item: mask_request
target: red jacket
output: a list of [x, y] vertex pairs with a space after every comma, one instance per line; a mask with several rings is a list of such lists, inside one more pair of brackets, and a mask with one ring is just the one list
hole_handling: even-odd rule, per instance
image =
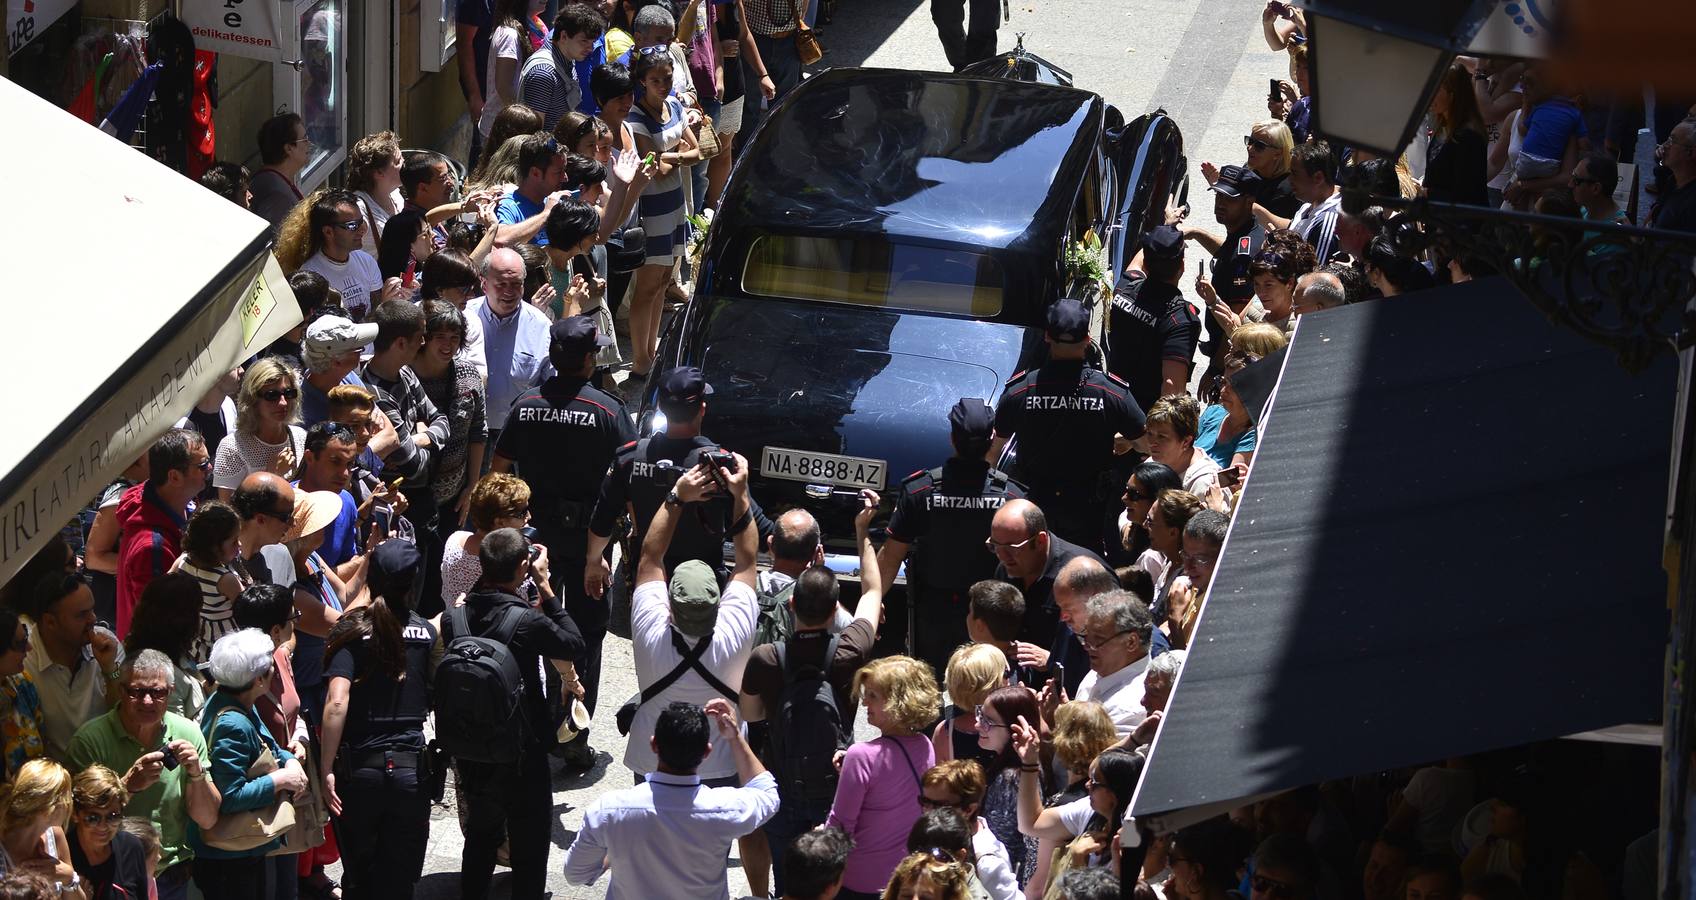
[[116, 633], [120, 640], [126, 636], [134, 609], [143, 591], [154, 578], [167, 572], [179, 554], [182, 536], [186, 521], [183, 511], [170, 510], [147, 481], [126, 489], [117, 508], [117, 521], [121, 529], [117, 576], [117, 612]]

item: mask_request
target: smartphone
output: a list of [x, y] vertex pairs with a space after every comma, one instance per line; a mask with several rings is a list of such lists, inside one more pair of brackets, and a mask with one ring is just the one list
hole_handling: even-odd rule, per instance
[[645, 166], [650, 166], [656, 164], [657, 160], [657, 153], [651, 150], [644, 158], [641, 163]]
[[402, 280], [403, 285], [410, 289], [415, 286], [414, 276], [417, 265], [416, 260], [409, 260], [406, 268], [403, 273]]
[[1269, 93], [1268, 98], [1269, 102], [1278, 102], [1282, 100], [1282, 92], [1281, 92], [1278, 79], [1273, 78], [1269, 80]]
[[1235, 487], [1240, 481], [1240, 473], [1235, 467], [1228, 467], [1221, 470], [1218, 475], [1218, 483], [1223, 487]]

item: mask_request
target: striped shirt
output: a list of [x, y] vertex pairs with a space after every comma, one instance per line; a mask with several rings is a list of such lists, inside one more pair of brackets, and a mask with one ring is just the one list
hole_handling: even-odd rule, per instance
[[[233, 601], [219, 591], [219, 582], [223, 576], [230, 573], [229, 568], [221, 566], [215, 569], [205, 569], [185, 559], [180, 569], [195, 578], [199, 585], [202, 599], [199, 630], [192, 646], [191, 654], [196, 665], [207, 662], [213, 644], [221, 637], [236, 630], [233, 618]], [[251, 579], [244, 579], [244, 587], [251, 583]]]
[[1314, 247], [1318, 259], [1322, 264], [1328, 260], [1335, 246], [1335, 227], [1340, 208], [1341, 192], [1337, 192], [1316, 206], [1310, 203], [1302, 205], [1290, 222], [1290, 229]]
[[581, 102], [582, 92], [577, 80], [575, 64], [563, 58], [551, 43], [530, 56], [524, 63], [520, 73], [519, 100], [543, 114], [544, 130], [550, 131], [565, 114], [577, 108]]

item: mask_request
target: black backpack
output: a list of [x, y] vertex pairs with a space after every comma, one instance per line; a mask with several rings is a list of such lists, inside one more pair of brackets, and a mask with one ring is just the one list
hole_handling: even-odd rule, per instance
[[462, 607], [451, 605], [446, 609], [448, 638], [434, 677], [437, 741], [448, 754], [463, 761], [508, 765], [519, 760], [530, 731], [524, 708], [524, 689], [521, 665], [509, 645], [526, 609], [507, 607], [486, 637], [472, 634]]
[[789, 641], [775, 643], [778, 664], [784, 675], [784, 685], [778, 707], [769, 714], [770, 768], [778, 783], [780, 794], [786, 801], [828, 800], [835, 796], [838, 774], [834, 765], [834, 755], [848, 745], [848, 734], [828, 675], [838, 646], [839, 635], [831, 635], [823, 665], [794, 665], [788, 659]]

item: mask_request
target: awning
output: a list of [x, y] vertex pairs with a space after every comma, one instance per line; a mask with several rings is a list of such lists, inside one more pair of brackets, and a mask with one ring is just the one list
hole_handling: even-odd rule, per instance
[[1633, 377], [1617, 366], [1611, 353], [1549, 323], [1507, 283], [1494, 279], [1303, 316], [1262, 431], [1251, 480], [1227, 538], [1196, 636], [1133, 804], [1133, 814], [1158, 832], [1299, 785], [1659, 718], [1663, 653], [1669, 629], [1660, 551], [1677, 365], [1670, 358]]
[[299, 309], [270, 251], [268, 223], [5, 79], [0, 79], [0, 109], [9, 125], [0, 136], [0, 169], [9, 173], [5, 272], [0, 278], [6, 316], [0, 342], [0, 543], [0, 584], [10, 577], [51, 536], [191, 407], [222, 373], [300, 322]]

